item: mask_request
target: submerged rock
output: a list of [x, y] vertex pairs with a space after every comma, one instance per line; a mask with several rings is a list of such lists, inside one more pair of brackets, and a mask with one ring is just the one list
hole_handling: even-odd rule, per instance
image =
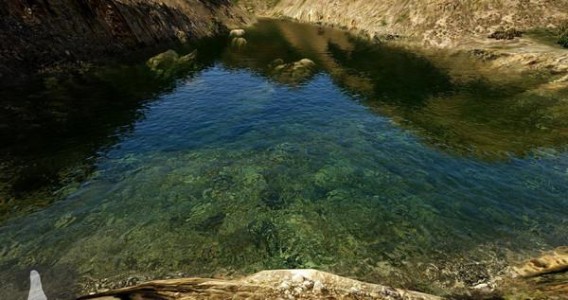
[[297, 84], [306, 80], [313, 75], [316, 69], [316, 64], [312, 60], [306, 58], [290, 63], [286, 63], [281, 59], [277, 59], [268, 65], [271, 77], [280, 82], [284, 83], [293, 84]]

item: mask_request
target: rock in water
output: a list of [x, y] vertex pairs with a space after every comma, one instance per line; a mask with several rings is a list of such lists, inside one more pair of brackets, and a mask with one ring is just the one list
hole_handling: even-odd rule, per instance
[[276, 59], [268, 66], [270, 69], [272, 77], [276, 80], [283, 83], [294, 84], [298, 84], [306, 80], [314, 74], [316, 64], [312, 60], [305, 58], [291, 63], [286, 63], [281, 59]]
[[165, 70], [169, 69], [175, 66], [179, 58], [179, 56], [176, 51], [170, 49], [153, 57], [148, 60], [146, 64], [150, 69], [154, 71]]
[[174, 77], [179, 74], [183, 74], [191, 69], [197, 56], [197, 52], [196, 50], [186, 55], [180, 57], [176, 51], [172, 50], [168, 50], [155, 56], [151, 58], [147, 61], [146, 65], [160, 77], [165, 79], [169, 78]]
[[232, 31], [231, 29], [229, 36], [232, 37], [241, 37], [245, 35], [245, 30], [241, 29], [233, 29]]
[[42, 286], [40, 276], [38, 272], [34, 270], [33, 269], [30, 273], [30, 288], [27, 300], [47, 300], [47, 298], [42, 288]]

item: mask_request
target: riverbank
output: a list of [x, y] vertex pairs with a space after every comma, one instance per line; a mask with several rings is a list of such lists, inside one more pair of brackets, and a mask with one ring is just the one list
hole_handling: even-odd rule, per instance
[[481, 284], [462, 294], [454, 295], [438, 296], [376, 284], [368, 283], [316, 270], [276, 270], [264, 271], [239, 279], [184, 278], [152, 281], [141, 284], [79, 297], [80, 300], [102, 300], [127, 299], [179, 299], [367, 299], [430, 300], [453, 299], [568, 299], [568, 286], [566, 282], [568, 266], [568, 247], [562, 247], [525, 262], [516, 267], [509, 267], [502, 277], [490, 284]]
[[[527, 1], [523, 2], [506, 0], [496, 1], [407, 1], [393, 0], [376, 2], [362, 1], [293, 1], [289, 0], [271, 1], [243, 0], [238, 3], [246, 11], [260, 17], [295, 20], [293, 21], [340, 28], [360, 37], [405, 48], [411, 51], [425, 55], [444, 68], [464, 69], [462, 63], [466, 62], [468, 67], [489, 79], [501, 79], [505, 76], [534, 76], [534, 74], [550, 76], [550, 80], [544, 84], [539, 92], [564, 90], [568, 88], [568, 51], [559, 44], [562, 34], [566, 29], [568, 18], [568, 1]], [[472, 65], [471, 58], [479, 62]]]
[[299, 1], [288, 0], [272, 1], [242, 0], [238, 2], [244, 9], [258, 16], [293, 19], [297, 21], [339, 27], [364, 34], [373, 39], [388, 39], [404, 37], [418, 41], [425, 46], [433, 46], [439, 48], [457, 48], [466, 41], [479, 38], [510, 39], [523, 35], [522, 33], [535, 28], [559, 28], [568, 20], [567, 1], [514, 1], [510, 0], [488, 1], [476, 1], [470, 0], [457, 2], [445, 0], [423, 1], [404, 1], [400, 0], [372, 1], [357, 0], [353, 1], [335, 0], [325, 2], [313, 0]]

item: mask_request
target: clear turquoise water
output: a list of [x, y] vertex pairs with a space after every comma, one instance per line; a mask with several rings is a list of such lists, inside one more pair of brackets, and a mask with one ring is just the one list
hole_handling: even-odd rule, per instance
[[[512, 259], [532, 251], [568, 244], [568, 156], [562, 118], [546, 117], [548, 111], [557, 107], [556, 97], [527, 94], [528, 85], [493, 86], [479, 78], [457, 83], [444, 71], [420, 56], [388, 47], [366, 44], [341, 32], [288, 23], [266, 22], [247, 33], [248, 47], [239, 50], [215, 41], [198, 45], [201, 59], [198, 69], [169, 78], [155, 78], [143, 64], [132, 63], [103, 69], [68, 81], [48, 81], [31, 91], [10, 91], [17, 109], [3, 111], [13, 122], [1, 128], [8, 145], [3, 148], [4, 195], [8, 213], [0, 228], [0, 295], [26, 295], [26, 276], [33, 267], [41, 272], [47, 296], [65, 298], [86, 289], [80, 285], [91, 280], [121, 281], [134, 275], [141, 279], [169, 276], [235, 276], [272, 268], [317, 268], [356, 278], [440, 293], [457, 281], [469, 286], [487, 280]], [[306, 77], [290, 80], [275, 75], [268, 66], [276, 57], [290, 63], [305, 57], [312, 59], [318, 67]], [[466, 131], [472, 138], [463, 140], [460, 131]], [[446, 112], [461, 111], [459, 118]], [[39, 125], [30, 127], [29, 118]], [[25, 115], [6, 112], [25, 111]]]

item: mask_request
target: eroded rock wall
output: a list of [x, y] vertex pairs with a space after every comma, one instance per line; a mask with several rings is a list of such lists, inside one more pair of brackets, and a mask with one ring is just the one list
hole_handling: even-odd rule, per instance
[[12, 81], [17, 77], [60, 62], [76, 60], [88, 60], [96, 57], [127, 53], [127, 51], [162, 42], [192, 39], [211, 35], [225, 27], [248, 22], [246, 14], [232, 4], [230, 0], [62, 0], [55, 1], [47, 0], [3, 0], [0, 5], [0, 82]]

